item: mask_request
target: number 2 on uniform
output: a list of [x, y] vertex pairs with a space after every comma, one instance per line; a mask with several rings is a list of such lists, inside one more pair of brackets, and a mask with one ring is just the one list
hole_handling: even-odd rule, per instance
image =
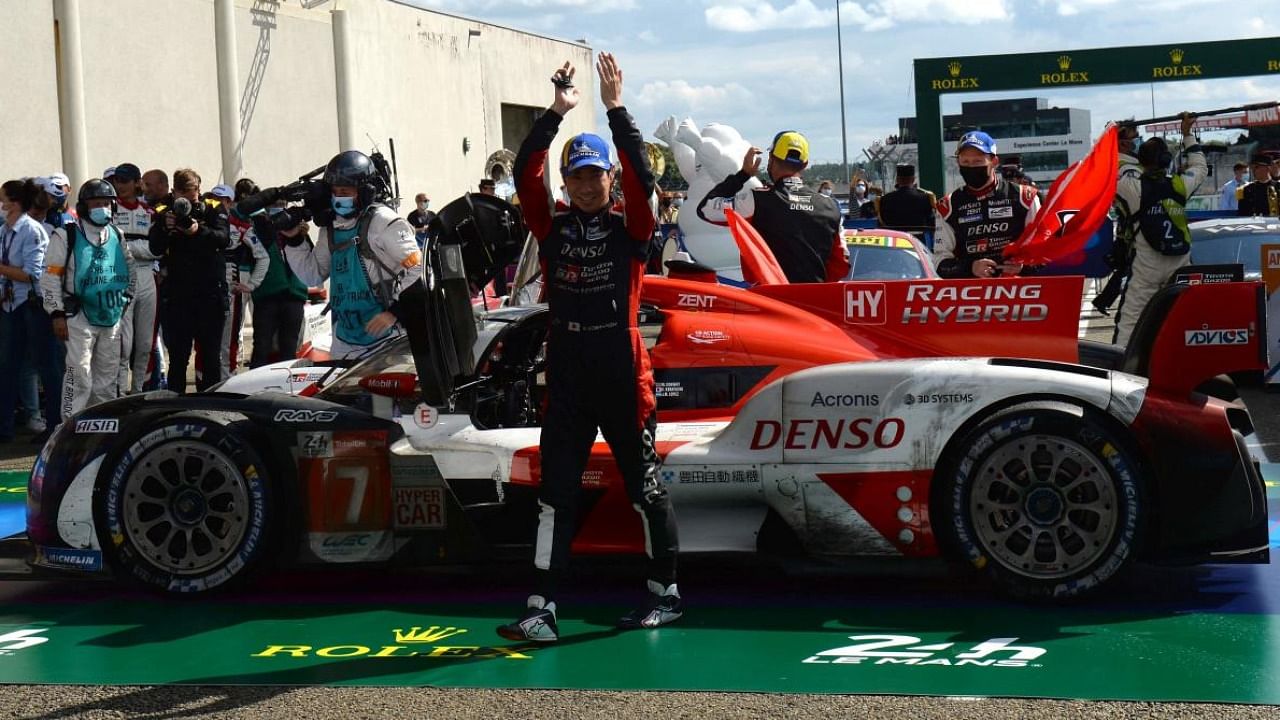
[[1163, 222], [1165, 229], [1165, 235], [1164, 239], [1171, 241], [1175, 239], [1173, 234], [1174, 228], [1172, 224], [1168, 219]]

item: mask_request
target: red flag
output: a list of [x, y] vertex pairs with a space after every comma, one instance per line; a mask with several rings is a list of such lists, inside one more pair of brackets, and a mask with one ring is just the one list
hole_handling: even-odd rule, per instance
[[1052, 185], [1034, 222], [1025, 229], [1019, 238], [1004, 249], [1004, 256], [1010, 260], [1032, 265], [1042, 265], [1082, 251], [1089, 240], [1105, 220], [1114, 198], [1118, 172], [1118, 146], [1117, 127], [1113, 125], [1106, 130], [1089, 154], [1068, 168]]
[[744, 280], [753, 285], [764, 284], [787, 284], [788, 281], [771, 250], [753, 226], [733, 210], [726, 207], [725, 214], [729, 229], [740, 251]]

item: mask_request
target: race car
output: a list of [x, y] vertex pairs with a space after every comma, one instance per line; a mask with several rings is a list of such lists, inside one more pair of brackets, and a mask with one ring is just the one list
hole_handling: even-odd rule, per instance
[[883, 229], [844, 229], [842, 234], [850, 255], [850, 271], [844, 280], [871, 280], [928, 278], [937, 277], [932, 254], [919, 240], [905, 232]]
[[[655, 370], [661, 475], [679, 512], [682, 552], [800, 553], [825, 558], [941, 556], [967, 562], [1011, 595], [1032, 599], [1077, 597], [1109, 582], [1133, 562], [1268, 562], [1267, 514], [1263, 483], [1243, 440], [1253, 429], [1245, 406], [1201, 392], [1220, 373], [1264, 369], [1260, 283], [1166, 287], [1150, 305], [1130, 347], [1089, 366], [1076, 364], [1080, 278], [933, 279], [739, 288], [707, 282], [650, 276], [644, 282], [639, 320]], [[29, 484], [27, 540], [35, 567], [116, 574], [167, 593], [199, 593], [226, 587], [267, 566], [471, 563], [532, 552], [540, 477], [539, 442], [548, 315], [543, 305], [501, 309], [472, 324], [468, 297], [440, 282], [424, 344], [414, 335], [389, 342], [309, 395], [218, 393], [180, 397], [162, 392], [124, 398], [91, 408], [63, 424], [40, 453]], [[604, 442], [597, 441], [585, 472], [576, 553], [643, 553], [643, 531]], [[437, 274], [460, 263], [441, 254], [430, 259]]]

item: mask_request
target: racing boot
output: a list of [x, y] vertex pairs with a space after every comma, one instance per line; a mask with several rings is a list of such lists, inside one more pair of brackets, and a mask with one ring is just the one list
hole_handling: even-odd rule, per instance
[[642, 606], [618, 619], [617, 628], [623, 629], [656, 628], [673, 622], [681, 617], [683, 612], [683, 603], [675, 583], [665, 587], [660, 583], [650, 579], [647, 583], [649, 595], [646, 601]]
[[556, 619], [556, 607], [554, 602], [548, 602], [542, 595], [531, 595], [527, 602], [527, 611], [520, 619], [497, 627], [497, 633], [503, 638], [514, 641], [548, 643], [558, 641], [558, 631]]

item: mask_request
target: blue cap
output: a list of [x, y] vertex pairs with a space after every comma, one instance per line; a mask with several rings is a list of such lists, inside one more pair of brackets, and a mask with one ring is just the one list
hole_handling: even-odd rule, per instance
[[997, 154], [997, 145], [995, 140], [991, 136], [984, 132], [980, 131], [972, 131], [963, 135], [958, 142], [956, 152], [958, 154], [963, 149], [967, 147], [973, 147], [988, 155], [993, 155]]
[[613, 169], [608, 144], [600, 136], [590, 133], [583, 133], [573, 137], [563, 146], [560, 165], [562, 175], [567, 175], [582, 167], [598, 167], [606, 171]]

